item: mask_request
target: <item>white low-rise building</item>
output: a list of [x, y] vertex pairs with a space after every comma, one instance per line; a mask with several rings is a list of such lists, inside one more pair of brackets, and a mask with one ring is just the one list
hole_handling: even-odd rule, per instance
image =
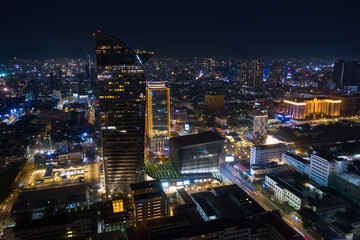
[[302, 192], [301, 192], [295, 188], [290, 184], [275, 175], [267, 175], [265, 178], [265, 185], [269, 187], [274, 191], [274, 198], [280, 202], [286, 202], [296, 210], [300, 210], [302, 205], [304, 204], [305, 197]]
[[271, 162], [276, 161], [274, 162], [279, 162], [281, 161], [282, 153], [286, 151], [293, 151], [290, 149], [288, 149], [287, 145], [286, 145], [282, 143], [277, 143], [279, 144], [259, 145], [255, 145], [251, 147], [250, 160], [250, 165], [257, 164]]
[[319, 184], [324, 186], [328, 186], [328, 179], [331, 173], [332, 174], [339, 174], [343, 173], [347, 171], [348, 163], [347, 159], [338, 158], [328, 154], [317, 153], [311, 155], [310, 166], [310, 178]]
[[282, 162], [283, 162], [294, 167], [298, 171], [303, 174], [310, 175], [310, 161], [307, 160], [292, 153], [288, 152], [283, 152], [282, 155]]

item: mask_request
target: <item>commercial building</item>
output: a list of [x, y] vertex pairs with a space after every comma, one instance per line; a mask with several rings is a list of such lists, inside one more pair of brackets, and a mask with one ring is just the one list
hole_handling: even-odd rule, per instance
[[350, 116], [354, 115], [358, 113], [360, 108], [360, 95], [358, 94], [351, 94], [347, 95], [331, 95], [330, 97], [333, 99], [337, 100], [341, 100], [340, 108], [341, 114], [342, 115], [350, 115]]
[[287, 146], [286, 145], [282, 143], [277, 143], [279, 144], [261, 145], [255, 145], [251, 147], [250, 158], [250, 163], [251, 165], [271, 162], [280, 162], [281, 160], [282, 153], [288, 150]]
[[72, 207], [72, 206], [88, 204], [89, 198], [89, 194], [87, 184], [82, 183], [80, 184], [72, 184], [60, 186], [45, 188], [41, 188], [24, 190], [20, 191], [18, 199], [14, 204], [11, 211], [13, 216], [15, 216], [23, 212], [30, 211], [41, 211], [47, 207], [54, 206]]
[[315, 115], [331, 117], [336, 117], [340, 116], [340, 108], [341, 100], [338, 100], [326, 98], [321, 99], [315, 98], [313, 99], [292, 99], [284, 100], [284, 106], [286, 114], [291, 115], [291, 118], [300, 120], [310, 116]]
[[150, 152], [164, 152], [164, 148], [167, 142], [170, 137], [170, 89], [165, 86], [165, 82], [148, 82], [147, 87], [147, 105], [146, 112], [147, 110], [146, 121], [147, 145]]
[[223, 108], [224, 106], [225, 95], [215, 94], [205, 94], [204, 102], [206, 106], [207, 106], [209, 110], [214, 110]]
[[236, 185], [229, 185], [227, 186], [217, 187], [213, 188], [209, 191], [195, 193], [191, 194], [191, 197], [195, 203], [197, 207], [197, 211], [206, 222], [211, 220], [232, 217], [240, 219], [245, 218], [250, 218], [255, 216], [267, 212], [255, 201], [243, 190]]
[[338, 87], [351, 86], [359, 86], [360, 78], [360, 65], [358, 61], [346, 62], [345, 60], [339, 59], [338, 61], [334, 63], [334, 68], [333, 77]]
[[241, 61], [241, 85], [244, 85], [256, 91], [260, 91], [261, 89], [264, 76], [264, 62], [263, 58], [259, 57], [261, 58], [252, 58], [254, 59], [247, 58], [243, 58]]
[[275, 212], [268, 212], [255, 219], [239, 219], [229, 218], [213, 220], [211, 221], [192, 223], [180, 226], [175, 226], [171, 228], [165, 229], [165, 231], [157, 235], [150, 234], [143, 231], [143, 234], [138, 234], [136, 235], [128, 233], [129, 240], [141, 239], [158, 240], [176, 240], [180, 239], [185, 240], [245, 240], [253, 239], [280, 240], [301, 240], [305, 239], [302, 237], [282, 220], [280, 215]]
[[328, 154], [321, 153], [311, 154], [310, 167], [310, 178], [319, 184], [324, 186], [328, 186], [328, 181], [330, 174], [339, 174], [343, 173], [347, 171], [348, 163], [346, 159], [338, 158]]
[[94, 226], [91, 215], [87, 214], [78, 214], [76, 215], [67, 215], [53, 216], [40, 219], [31, 220], [31, 219], [21, 221], [16, 223], [15, 227], [12, 227], [5, 230], [6, 239], [27, 240], [37, 240], [60, 239], [85, 239], [91, 235], [91, 234], [96, 232], [96, 223]]
[[181, 174], [208, 173], [213, 173], [218, 171], [218, 164], [220, 155], [222, 151], [223, 145], [225, 139], [218, 134], [212, 131], [202, 132], [198, 134], [194, 134], [190, 135], [171, 138], [169, 142], [170, 150], [170, 158], [173, 165], [178, 171]]
[[147, 219], [151, 219], [165, 217], [169, 216], [169, 200], [163, 190], [160, 181], [146, 181], [132, 184], [130, 186], [132, 194], [132, 198], [134, 205], [134, 210], [135, 220], [137, 223], [141, 223]]
[[146, 96], [145, 89], [146, 85], [143, 64], [152, 53], [141, 51], [134, 51], [128, 47], [125, 43], [109, 35], [99, 32], [94, 33], [96, 52], [97, 79], [98, 85], [101, 128], [101, 133], [102, 153], [104, 165], [105, 180], [107, 195], [118, 189], [128, 190], [128, 185], [134, 182], [141, 181], [143, 177], [144, 165], [145, 108], [145, 100]]
[[310, 161], [307, 160], [292, 153], [288, 152], [283, 152], [282, 155], [282, 162], [283, 162], [293, 167], [298, 171], [303, 174], [310, 175]]
[[267, 134], [267, 129], [268, 125], [267, 121], [268, 119], [267, 115], [263, 113], [260, 111], [254, 111], [250, 113], [250, 115], [252, 118], [252, 124], [253, 134], [256, 134], [257, 138], [262, 138], [266, 136]]
[[266, 175], [270, 174], [274, 174], [288, 170], [288, 166], [285, 164], [279, 164], [275, 162], [269, 162], [271, 163], [254, 164], [250, 166], [250, 178], [255, 179], [264, 179]]
[[265, 185], [271, 188], [274, 192], [274, 196], [280, 203], [286, 202], [296, 210], [300, 210], [302, 206], [304, 203], [305, 197], [302, 192], [297, 189], [293, 186], [285, 181], [281, 178], [273, 174], [272, 174], [265, 176]]

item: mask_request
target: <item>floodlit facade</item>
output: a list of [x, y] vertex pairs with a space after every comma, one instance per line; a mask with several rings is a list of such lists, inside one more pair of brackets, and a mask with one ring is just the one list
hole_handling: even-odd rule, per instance
[[103, 156], [106, 190], [108, 194], [117, 189], [127, 189], [129, 184], [134, 182], [141, 181], [143, 176], [145, 121], [145, 89], [146, 85], [144, 72], [142, 64], [151, 53], [140, 51], [134, 51], [128, 47], [125, 43], [107, 34], [98, 32], [94, 33], [96, 52], [97, 79], [98, 85], [101, 128], [102, 156]]
[[251, 165], [264, 163], [273, 162], [280, 162], [282, 153], [286, 151], [288, 147], [284, 144], [280, 143], [279, 144], [261, 145], [255, 145], [251, 147], [250, 158], [250, 163]]
[[304, 119], [310, 115], [317, 114], [326, 116], [331, 117], [336, 117], [340, 116], [340, 110], [341, 100], [325, 99], [321, 99], [313, 98], [315, 99], [292, 100], [284, 100], [285, 108], [285, 113], [291, 115], [293, 119]]
[[165, 86], [165, 82], [148, 82], [147, 87], [147, 104], [146, 113], [147, 111], [146, 120], [147, 146], [150, 152], [164, 152], [164, 148], [167, 142], [170, 137], [170, 89]]

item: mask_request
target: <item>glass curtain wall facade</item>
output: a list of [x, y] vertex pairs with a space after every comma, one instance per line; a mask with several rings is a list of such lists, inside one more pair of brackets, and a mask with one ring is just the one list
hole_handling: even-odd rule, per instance
[[170, 136], [170, 89], [165, 86], [165, 82], [149, 82], [147, 89], [147, 142], [148, 148], [150, 152], [164, 152], [165, 143], [167, 142]]
[[144, 164], [145, 107], [145, 91], [146, 85], [144, 72], [140, 56], [133, 51], [123, 42], [107, 34], [97, 32], [94, 33], [96, 52], [97, 77], [99, 96], [99, 103], [101, 126], [101, 133], [102, 153], [104, 165], [105, 183], [107, 195], [116, 190], [129, 190], [129, 184], [143, 180]]

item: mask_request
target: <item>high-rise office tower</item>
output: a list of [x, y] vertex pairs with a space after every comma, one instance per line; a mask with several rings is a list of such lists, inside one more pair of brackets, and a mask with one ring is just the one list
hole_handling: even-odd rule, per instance
[[145, 120], [145, 89], [146, 85], [143, 67], [143, 62], [152, 54], [144, 51], [134, 51], [128, 47], [125, 43], [109, 35], [99, 32], [94, 33], [96, 50], [96, 61], [98, 88], [101, 128], [102, 153], [104, 165], [105, 182], [107, 194], [111, 194], [114, 190], [129, 190], [129, 184], [135, 182], [142, 181], [143, 175]]
[[261, 91], [264, 73], [264, 63], [263, 58], [259, 57], [261, 58], [252, 58], [254, 59], [247, 58], [243, 58], [241, 62], [241, 78], [240, 80], [242, 85], [248, 86], [250, 88], [255, 91]]
[[166, 143], [170, 137], [170, 89], [165, 86], [165, 82], [155, 81], [157, 82], [148, 82], [147, 87], [147, 106], [146, 110], [147, 112], [146, 119], [147, 145], [150, 152], [164, 152], [164, 148]]
[[347, 62], [341, 59], [337, 61], [339, 62], [335, 62], [334, 67], [333, 77], [338, 87], [351, 86], [359, 86], [360, 82], [360, 65], [358, 61]]

